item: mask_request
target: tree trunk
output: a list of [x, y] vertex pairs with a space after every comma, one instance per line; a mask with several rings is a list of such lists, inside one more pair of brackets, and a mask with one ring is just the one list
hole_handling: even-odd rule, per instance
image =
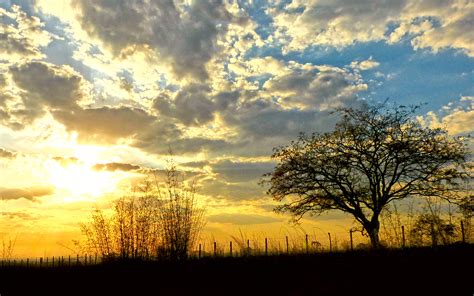
[[378, 218], [373, 218], [371, 222], [366, 225], [365, 228], [368, 233], [369, 237], [371, 241], [371, 245], [373, 249], [378, 249], [381, 247], [379, 239], [379, 235], [380, 223], [379, 224]]

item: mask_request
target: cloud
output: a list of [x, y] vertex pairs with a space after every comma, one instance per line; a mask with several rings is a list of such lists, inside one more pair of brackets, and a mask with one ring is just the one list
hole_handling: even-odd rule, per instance
[[125, 107], [112, 108], [112, 107], [77, 109], [72, 111], [60, 110], [52, 112], [54, 118], [64, 125], [68, 131], [74, 131], [78, 133], [79, 140], [87, 142], [89, 141], [98, 142], [107, 142], [112, 143], [121, 138], [132, 138], [143, 132], [147, 132], [151, 127], [156, 118], [150, 115], [142, 109]]
[[53, 161], [54, 160], [60, 164], [62, 166], [67, 166], [71, 164], [77, 164], [79, 161], [79, 159], [75, 157], [53, 157]]
[[450, 135], [465, 135], [474, 132], [474, 97], [461, 97], [460, 101], [455, 103], [451, 103], [443, 107], [445, 111], [444, 113], [438, 114], [432, 111], [428, 112], [425, 117], [417, 117], [423, 125], [433, 128], [443, 128], [447, 130]]
[[54, 188], [49, 186], [36, 186], [38, 187], [18, 188], [0, 188], [0, 200], [11, 200], [23, 198], [33, 201], [35, 201], [37, 197], [41, 197], [50, 195], [54, 193]]
[[460, 49], [470, 56], [474, 55], [473, 37], [470, 33], [473, 24], [474, 6], [471, 2], [451, 0], [445, 1], [409, 0], [365, 0], [355, 1], [333, 0], [294, 1], [282, 8], [271, 8], [267, 10], [273, 17], [276, 30], [274, 37], [285, 45], [285, 51], [301, 51], [310, 46], [315, 45], [342, 48], [360, 42], [384, 41], [390, 43], [400, 42], [404, 37], [413, 38], [412, 44], [415, 49], [422, 48], [430, 48], [435, 52], [441, 49], [448, 48]]
[[197, 126], [202, 125], [214, 120], [216, 111], [223, 111], [236, 103], [239, 98], [239, 94], [236, 92], [220, 92], [216, 94], [213, 94], [211, 88], [205, 85], [192, 84], [184, 87], [177, 92], [172, 99], [168, 94], [161, 95], [155, 98], [152, 107], [162, 115], [176, 119], [188, 126], [192, 125]]
[[215, 105], [209, 97], [210, 87], [199, 85], [191, 85], [180, 90], [172, 101], [167, 95], [159, 96], [154, 100], [154, 108], [160, 112], [160, 114], [171, 117], [176, 118], [186, 125], [202, 125], [214, 119]]
[[13, 80], [18, 87], [26, 92], [22, 97], [25, 105], [31, 108], [36, 108], [42, 104], [52, 109], [74, 109], [78, 107], [78, 103], [85, 99], [86, 95], [84, 88], [84, 82], [81, 76], [71, 68], [66, 66], [59, 66], [37, 61], [33, 61], [10, 67], [10, 71]]
[[265, 190], [262, 186], [258, 185], [256, 180], [245, 182], [234, 183], [228, 182], [222, 178], [216, 178], [214, 179], [208, 179], [202, 180], [199, 184], [199, 193], [210, 196], [215, 198], [222, 199], [229, 201], [238, 201], [253, 200], [260, 199], [265, 196]]
[[28, 61], [9, 66], [7, 73], [3, 75], [3, 84], [0, 80], [0, 89], [3, 93], [0, 100], [0, 114], [4, 114], [0, 118], [3, 124], [16, 130], [23, 129], [28, 125], [33, 123], [36, 119], [40, 118], [50, 111], [67, 109], [68, 110], [80, 109], [80, 103], [88, 99], [86, 83], [80, 75], [67, 66], [57, 66], [49, 63], [38, 61]]
[[36, 17], [27, 15], [18, 5], [12, 5], [10, 10], [6, 10], [0, 7], [0, 60], [23, 59], [42, 58], [41, 48], [47, 46], [52, 39], [51, 34], [44, 30], [44, 24]]
[[304, 65], [296, 67], [289, 73], [279, 74], [265, 82], [263, 87], [272, 95], [280, 99], [280, 104], [289, 108], [312, 109], [322, 110], [337, 107], [355, 98], [356, 93], [367, 89], [367, 85], [358, 81], [349, 73], [339, 68], [333, 67], [313, 67]]
[[14, 158], [16, 155], [16, 153], [5, 149], [0, 147], [0, 158]]
[[97, 1], [83, 0], [74, 3], [80, 11], [79, 19], [83, 29], [90, 35], [100, 40], [111, 49], [116, 56], [126, 56], [138, 51], [143, 51], [156, 56], [170, 65], [176, 76], [202, 80], [208, 78], [206, 63], [210, 61], [215, 53], [219, 51], [218, 38], [226, 32], [229, 23], [244, 22], [243, 16], [235, 16], [230, 13], [227, 4], [220, 0], [183, 2], [179, 1], [148, 1], [130, 0], [115, 2], [104, 0]]
[[274, 22], [278, 33], [284, 36], [288, 36], [291, 40], [287, 45], [287, 50], [301, 50], [313, 44], [317, 45], [330, 46], [341, 48], [352, 44], [356, 42], [365, 42], [377, 40], [381, 40], [385, 38], [386, 24], [391, 21], [398, 19], [404, 7], [404, 1], [398, 0], [381, 0], [377, 1], [367, 0], [354, 1], [336, 0], [324, 0], [322, 1], [295, 1], [283, 10], [275, 10], [271, 11], [274, 17]]
[[273, 217], [260, 215], [256, 214], [241, 214], [221, 213], [223, 214], [210, 215], [207, 219], [208, 221], [218, 223], [223, 223], [239, 225], [263, 224], [270, 223], [279, 222], [283, 220], [278, 218]]
[[223, 160], [218, 162], [211, 165], [213, 172], [219, 174], [219, 177], [228, 182], [240, 182], [255, 181], [261, 178], [263, 174], [269, 172], [274, 169], [275, 164], [272, 162], [243, 162], [228, 160]]
[[93, 167], [94, 170], [103, 171], [116, 171], [118, 170], [126, 172], [127, 171], [134, 171], [139, 170], [142, 168], [139, 166], [126, 163], [119, 163], [113, 162], [115, 163], [95, 164]]
[[447, 48], [455, 48], [460, 49], [466, 53], [469, 57], [474, 57], [474, 37], [471, 31], [474, 26], [474, 5], [470, 5], [473, 6], [464, 13], [452, 16], [452, 18], [448, 19], [438, 28], [428, 30], [423, 34], [413, 39], [412, 44], [415, 49], [422, 48], [429, 48], [435, 52]]
[[31, 220], [39, 220], [44, 218], [44, 216], [25, 212], [19, 212], [7, 211], [9, 212], [2, 211], [1, 213], [0, 211], [0, 215], [8, 218], [9, 219]]
[[368, 60], [358, 61], [353, 61], [350, 65], [351, 68], [363, 71], [369, 70], [377, 67], [381, 64], [380, 63], [372, 59], [372, 57], [371, 56]]

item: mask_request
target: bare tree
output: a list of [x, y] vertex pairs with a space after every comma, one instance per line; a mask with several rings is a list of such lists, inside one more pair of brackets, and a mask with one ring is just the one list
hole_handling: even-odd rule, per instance
[[160, 200], [159, 205], [159, 224], [162, 241], [161, 246], [165, 256], [173, 260], [181, 260], [187, 258], [191, 249], [193, 249], [197, 239], [205, 223], [204, 218], [204, 209], [197, 204], [195, 183], [187, 184], [183, 181], [181, 175], [173, 162], [170, 162], [166, 172], [166, 176], [164, 186], [157, 186]]
[[386, 205], [395, 200], [400, 200], [410, 196], [437, 196], [456, 202], [460, 197], [461, 183], [467, 176], [465, 165], [468, 152], [464, 142], [459, 138], [450, 138], [445, 130], [423, 127], [413, 116], [417, 108], [401, 106], [389, 108], [384, 105], [366, 106], [360, 109], [348, 108], [341, 108], [336, 111], [342, 116], [332, 132], [307, 136], [303, 134], [288, 146], [277, 148], [272, 157], [279, 162], [273, 172], [266, 175], [262, 182], [270, 185], [268, 192], [276, 201], [287, 201], [275, 209], [293, 214], [297, 222], [305, 213], [318, 214], [331, 210], [340, 210], [351, 214], [368, 233], [373, 247], [379, 248], [379, 216]]
[[123, 259], [144, 259], [154, 255], [176, 260], [186, 259], [204, 225], [204, 209], [198, 206], [195, 194], [196, 189], [193, 183], [188, 186], [182, 179], [175, 165], [171, 162], [169, 167], [165, 171], [165, 181], [161, 183], [155, 178], [156, 182], [152, 182], [148, 178], [138, 187], [134, 194], [117, 199], [113, 205], [111, 214], [107, 215], [102, 211], [98, 209], [93, 212], [89, 222], [81, 224], [81, 229], [86, 238], [88, 252], [98, 253], [104, 257], [119, 257]]

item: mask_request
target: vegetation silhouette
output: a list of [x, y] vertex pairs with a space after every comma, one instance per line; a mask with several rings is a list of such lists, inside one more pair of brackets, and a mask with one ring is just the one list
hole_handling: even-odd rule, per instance
[[275, 211], [291, 213], [297, 222], [307, 213], [316, 215], [332, 210], [339, 210], [352, 215], [368, 234], [373, 248], [379, 248], [380, 214], [391, 202], [415, 196], [439, 197], [449, 201], [460, 203], [466, 200], [464, 182], [470, 178], [466, 168], [468, 149], [461, 137], [451, 138], [445, 129], [424, 127], [417, 121], [414, 115], [418, 107], [397, 106], [389, 108], [386, 103], [376, 105], [364, 105], [360, 108], [340, 108], [334, 111], [342, 117], [332, 132], [308, 136], [301, 134], [298, 139], [287, 146], [276, 148], [272, 157], [278, 161], [274, 171], [264, 176], [262, 183], [269, 184], [268, 194], [276, 200], [284, 203], [277, 207]]
[[81, 224], [81, 229], [86, 238], [86, 252], [100, 255], [105, 260], [122, 259], [120, 260], [139, 259], [143, 260], [152, 257], [173, 260], [184, 260], [194, 248], [197, 239], [205, 223], [204, 216], [204, 209], [197, 204], [196, 194], [196, 188], [194, 183], [189, 184], [185, 183], [174, 162], [170, 161], [166, 169], [164, 182], [159, 182], [155, 175], [153, 182], [149, 179], [145, 180], [134, 195], [123, 197], [115, 201], [112, 214], [108, 217], [99, 209], [94, 211], [89, 222]]

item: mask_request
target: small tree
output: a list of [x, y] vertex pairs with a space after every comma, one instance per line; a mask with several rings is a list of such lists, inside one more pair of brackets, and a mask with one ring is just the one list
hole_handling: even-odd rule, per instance
[[331, 210], [339, 210], [351, 214], [362, 226], [369, 236], [373, 247], [379, 248], [379, 216], [386, 205], [395, 200], [403, 199], [409, 196], [437, 196], [453, 201], [458, 200], [461, 188], [460, 184], [467, 175], [464, 168], [468, 150], [460, 138], [450, 138], [445, 130], [438, 128], [434, 129], [423, 126], [412, 117], [417, 108], [401, 106], [386, 109], [385, 105], [365, 106], [359, 109], [349, 108], [341, 108], [336, 111], [342, 117], [332, 132], [321, 134], [316, 133], [309, 137], [302, 134], [288, 146], [277, 148], [272, 156], [278, 163], [273, 172], [266, 175], [263, 182], [270, 185], [268, 192], [275, 200], [282, 201], [287, 198], [287, 202], [277, 207], [276, 210], [293, 214], [297, 222], [305, 213], [318, 214]]
[[87, 240], [86, 251], [101, 254], [104, 258], [117, 256], [123, 259], [142, 259], [154, 255], [174, 260], [186, 259], [204, 225], [204, 209], [198, 206], [196, 202], [194, 184], [187, 186], [184, 181], [180, 179], [180, 174], [172, 162], [169, 167], [165, 170], [166, 174], [164, 182], [152, 182], [145, 180], [134, 195], [121, 197], [114, 202], [111, 215], [107, 215], [98, 209], [93, 212], [89, 222], [81, 224], [81, 229]]
[[166, 171], [166, 176], [164, 186], [157, 185], [159, 198], [160, 202], [158, 203], [159, 227], [161, 235], [161, 249], [165, 256], [173, 260], [181, 260], [187, 258], [191, 249], [193, 249], [199, 235], [205, 223], [204, 218], [204, 209], [198, 206], [196, 196], [196, 188], [194, 182], [190, 184], [185, 184], [174, 163], [171, 162]]

